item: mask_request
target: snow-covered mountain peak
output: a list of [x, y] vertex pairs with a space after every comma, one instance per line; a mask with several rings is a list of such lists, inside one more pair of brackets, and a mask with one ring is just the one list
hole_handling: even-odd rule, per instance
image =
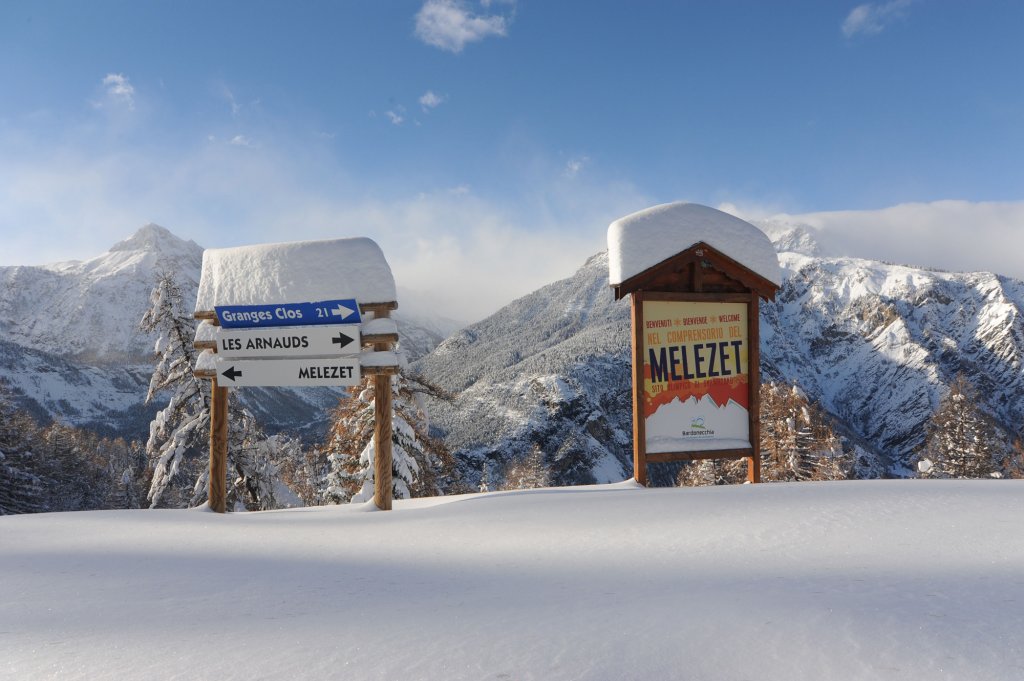
[[134, 273], [146, 277], [148, 285], [152, 285], [154, 270], [169, 270], [188, 280], [198, 281], [199, 269], [202, 260], [203, 248], [194, 242], [181, 239], [165, 228], [151, 223], [137, 230], [132, 236], [115, 244], [108, 252], [81, 263], [78, 267], [69, 268], [94, 278], [99, 277], [103, 278], [122, 273]]
[[149, 223], [139, 229], [131, 236], [110, 247], [109, 252], [128, 251], [141, 251], [164, 254], [177, 255], [184, 251], [202, 250], [193, 240], [186, 241], [176, 236], [169, 230], [154, 223]]
[[166, 269], [174, 273], [187, 298], [194, 296], [203, 249], [193, 242], [180, 239], [163, 227], [149, 223], [107, 252], [87, 260], [65, 262], [48, 265], [0, 268], [0, 327], [6, 339], [28, 348], [65, 357], [90, 357], [98, 361], [116, 362], [128, 357], [149, 357], [153, 341], [138, 330], [138, 323], [149, 304], [149, 294], [155, 283], [157, 270]]
[[787, 216], [782, 215], [754, 222], [767, 235], [778, 253], [790, 252], [812, 257], [825, 255], [816, 237], [816, 230], [811, 226], [794, 221]]

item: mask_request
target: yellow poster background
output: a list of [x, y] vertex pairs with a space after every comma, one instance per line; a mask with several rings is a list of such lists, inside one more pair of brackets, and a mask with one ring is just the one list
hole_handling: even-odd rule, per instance
[[682, 451], [749, 446], [748, 304], [744, 303], [661, 301], [643, 301], [644, 383], [643, 398], [648, 451]]

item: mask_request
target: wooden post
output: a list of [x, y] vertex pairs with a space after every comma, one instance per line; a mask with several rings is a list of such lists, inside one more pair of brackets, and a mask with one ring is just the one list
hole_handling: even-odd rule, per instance
[[211, 382], [211, 407], [210, 450], [208, 496], [208, 502], [211, 510], [223, 514], [226, 510], [227, 443], [228, 439], [228, 389], [219, 387], [215, 376]]
[[759, 365], [760, 359], [759, 344], [759, 295], [752, 291], [748, 308], [748, 378], [749, 400], [748, 410], [749, 418], [749, 436], [753, 454], [747, 459], [747, 483], [761, 483], [760, 434], [760, 378]]
[[[392, 510], [392, 400], [391, 375], [374, 375], [375, 410], [374, 447], [375, 452], [374, 467], [374, 503], [381, 510]], [[390, 342], [374, 343], [374, 351], [390, 350]], [[374, 317], [387, 318], [390, 313], [386, 308], [375, 312]]]
[[646, 438], [643, 406], [644, 390], [644, 363], [643, 350], [644, 346], [643, 329], [643, 291], [635, 291], [631, 296], [633, 391], [632, 389], [633, 416], [634, 479], [643, 486], [647, 486]]

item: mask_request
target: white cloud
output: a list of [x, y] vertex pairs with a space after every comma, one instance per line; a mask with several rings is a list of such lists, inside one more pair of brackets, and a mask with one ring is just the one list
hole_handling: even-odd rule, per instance
[[393, 110], [389, 110], [385, 112], [385, 114], [392, 124], [398, 126], [402, 124], [405, 120], [403, 116]]
[[445, 101], [445, 97], [437, 95], [433, 91], [429, 90], [421, 96], [418, 100], [424, 112], [428, 114], [430, 110], [435, 108]]
[[499, 15], [480, 16], [472, 14], [461, 0], [427, 0], [416, 16], [415, 35], [427, 44], [455, 53], [461, 52], [467, 43], [480, 41], [490, 36], [506, 36], [509, 22], [505, 16]]
[[576, 177], [589, 161], [589, 157], [585, 156], [581, 156], [581, 157], [570, 159], [566, 164], [564, 172], [565, 176], [571, 178]]
[[1019, 256], [1024, 250], [1024, 201], [1002, 202], [974, 202], [959, 200], [947, 200], [925, 203], [908, 203], [877, 210], [836, 211], [775, 216], [775, 220], [807, 225], [813, 228], [823, 252], [830, 255], [859, 257], [887, 261], [919, 267], [932, 267], [954, 271], [989, 271], [1024, 279], [1024, 260]]
[[241, 107], [232, 91], [225, 85], [221, 83], [221, 95], [228, 104], [231, 110], [232, 116], [236, 116], [240, 113]]
[[102, 79], [102, 84], [108, 101], [127, 107], [130, 111], [135, 109], [135, 90], [127, 77], [122, 74], [108, 74]]
[[530, 165], [535, 182], [506, 200], [476, 196], [468, 185], [447, 185], [423, 193], [414, 188], [362, 186], [356, 173], [338, 165], [335, 155], [309, 136], [261, 143], [242, 155], [230, 143], [232, 135], [197, 136], [193, 147], [165, 147], [154, 165], [153, 151], [128, 144], [105, 148], [41, 146], [22, 153], [0, 153], [0, 264], [36, 264], [94, 257], [148, 222], [155, 222], [206, 247], [366, 235], [376, 240], [385, 252], [399, 285], [428, 303], [428, 309], [416, 309], [412, 297], [401, 309], [475, 321], [514, 299], [573, 272], [589, 256], [604, 248], [607, 224], [652, 202], [627, 183], [569, 181], [562, 177], [562, 165], [539, 160]]
[[895, 20], [903, 16], [913, 0], [891, 0], [887, 2], [862, 4], [856, 7], [848, 14], [841, 27], [842, 32], [848, 39], [858, 34], [872, 35], [880, 33]]
[[251, 147], [253, 146], [252, 141], [244, 135], [235, 135], [230, 141], [229, 143], [234, 146]]

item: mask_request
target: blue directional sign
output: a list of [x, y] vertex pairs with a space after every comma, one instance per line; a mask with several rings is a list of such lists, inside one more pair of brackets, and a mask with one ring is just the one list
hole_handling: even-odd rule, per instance
[[358, 303], [353, 299], [340, 299], [315, 302], [293, 303], [266, 305], [232, 305], [214, 307], [223, 328], [244, 328], [344, 324], [356, 324], [361, 322]]

